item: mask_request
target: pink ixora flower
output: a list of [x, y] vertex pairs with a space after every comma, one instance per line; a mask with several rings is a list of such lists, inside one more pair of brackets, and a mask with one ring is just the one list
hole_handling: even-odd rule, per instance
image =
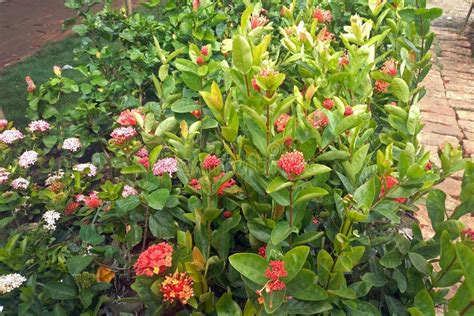
[[193, 10], [196, 11], [199, 9], [200, 4], [200, 0], [192, 0], [192, 2]]
[[1, 167], [0, 168], [0, 184], [5, 184], [8, 180], [11, 173], [6, 170], [5, 168]]
[[31, 78], [30, 76], [26, 76], [25, 79], [25, 80], [27, 84], [27, 91], [28, 93], [32, 93], [36, 90], [36, 86], [34, 82]]
[[137, 135], [137, 133], [135, 129], [131, 127], [120, 127], [115, 129], [114, 129], [110, 135], [113, 139], [116, 144], [123, 144], [127, 142]]
[[289, 114], [285, 113], [282, 113], [277, 119], [274, 124], [275, 128], [275, 130], [279, 133], [283, 132], [285, 129], [287, 124], [291, 117]]
[[334, 101], [331, 99], [328, 98], [324, 100], [322, 106], [323, 104], [323, 107], [329, 110], [331, 110], [334, 106]]
[[295, 150], [296, 151], [286, 153], [281, 156], [276, 165], [287, 174], [289, 180], [295, 179], [293, 178], [303, 173], [305, 169], [305, 161], [303, 153]]
[[326, 126], [329, 124], [329, 120], [327, 116], [321, 111], [317, 110], [308, 115], [308, 120], [314, 128], [321, 128]]
[[38, 158], [38, 153], [34, 151], [25, 151], [19, 158], [19, 165], [24, 168], [28, 168], [30, 166], [35, 164]]
[[72, 138], [68, 138], [64, 140], [62, 147], [62, 148], [71, 152], [75, 152], [79, 151], [82, 147], [82, 145], [79, 138], [73, 137]]
[[158, 160], [154, 165], [153, 168], [153, 174], [157, 176], [161, 176], [166, 173], [168, 173], [170, 177], [174, 174], [173, 173], [177, 172], [177, 160], [174, 158], [166, 158]]
[[462, 235], [471, 240], [474, 241], [474, 230], [470, 228], [466, 229], [464, 229], [461, 233]]
[[0, 119], [0, 129], [4, 129], [8, 124], [8, 121], [5, 119]]
[[211, 170], [219, 166], [221, 163], [220, 159], [215, 155], [208, 155], [204, 160], [202, 164], [203, 168], [207, 170]]
[[313, 18], [319, 22], [317, 23], [330, 23], [332, 19], [332, 16], [331, 11], [327, 10], [323, 10], [318, 8], [318, 9], [315, 10], [313, 14]]
[[79, 164], [76, 164], [73, 168], [74, 171], [85, 172], [83, 171], [88, 171], [87, 175], [90, 177], [92, 177], [96, 176], [97, 171], [97, 167], [91, 163], [83, 163]]
[[19, 131], [14, 129], [12, 130], [7, 130], [3, 131], [0, 135], [0, 141], [6, 144], [11, 144], [18, 140], [23, 139], [24, 137], [22, 133]]
[[31, 132], [39, 133], [47, 131], [50, 129], [50, 124], [47, 122], [43, 120], [37, 120], [29, 123], [28, 128]]
[[134, 188], [128, 185], [125, 185], [122, 192], [122, 197], [125, 198], [131, 196], [133, 196], [138, 195], [138, 191]]
[[117, 120], [117, 124], [118, 123], [123, 126], [135, 126], [137, 123], [134, 113], [141, 113], [141, 110], [139, 109], [134, 109], [130, 110], [129, 109], [122, 111]]
[[375, 90], [378, 92], [382, 93], [386, 93], [388, 90], [389, 85], [390, 87], [390, 83], [382, 80], [376, 80], [375, 83]]
[[19, 177], [20, 178], [15, 179], [11, 182], [11, 186], [15, 189], [18, 190], [22, 190], [27, 189], [30, 183], [27, 179]]
[[250, 20], [250, 26], [252, 30], [260, 26], [264, 26], [270, 21], [265, 16], [259, 15], [252, 15], [251, 19]]

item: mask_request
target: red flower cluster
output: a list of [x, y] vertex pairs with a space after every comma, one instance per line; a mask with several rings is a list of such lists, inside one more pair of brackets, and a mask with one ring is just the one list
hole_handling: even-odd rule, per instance
[[208, 155], [204, 160], [202, 164], [203, 168], [207, 170], [211, 170], [215, 168], [221, 164], [221, 162], [219, 158], [215, 155]]
[[329, 120], [327, 116], [322, 112], [318, 110], [317, 110], [308, 115], [308, 120], [313, 126], [313, 127], [318, 129], [319, 128], [327, 126], [329, 124]]
[[339, 60], [339, 64], [340, 66], [344, 66], [349, 65], [349, 58], [347, 54], [344, 54]]
[[130, 110], [128, 109], [123, 111], [122, 111], [117, 120], [117, 123], [123, 126], [135, 126], [137, 123], [134, 113], [140, 113], [142, 112], [138, 109], [134, 109]]
[[425, 166], [425, 171], [430, 171], [432, 168], [432, 161], [428, 161], [428, 162]]
[[345, 106], [344, 116], [349, 116], [353, 114], [353, 111], [351, 107], [347, 106], [346, 108]]
[[135, 153], [135, 156], [138, 157], [138, 162], [146, 168], [149, 168], [149, 154], [148, 150], [144, 147], [143, 147]]
[[202, 114], [202, 111], [200, 110], [195, 110], [190, 113], [197, 119], [200, 119]]
[[266, 258], [266, 251], [267, 245], [264, 245], [258, 248], [258, 254], [264, 258]]
[[190, 298], [194, 296], [193, 286], [193, 282], [189, 275], [184, 272], [180, 273], [176, 272], [175, 274], [171, 274], [164, 279], [160, 286], [160, 291], [163, 296], [163, 300], [173, 304], [177, 300], [183, 305], [187, 303]]
[[205, 63], [205, 61], [203, 57], [202, 56], [198, 56], [196, 59], [196, 64], [200, 66], [204, 65]]
[[382, 80], [376, 80], [375, 83], [375, 90], [378, 92], [382, 93], [386, 93], [388, 90], [388, 86], [389, 88], [390, 83], [387, 82]]
[[330, 23], [332, 19], [332, 16], [331, 11], [328, 10], [316, 9], [313, 14], [313, 18], [319, 23]]
[[203, 46], [200, 51], [202, 55], [207, 56], [208, 56], [209, 52], [209, 49], [207, 45], [205, 46]]
[[138, 134], [137, 133], [135, 129], [131, 127], [120, 127], [115, 129], [114, 129], [110, 135], [115, 143], [121, 145], [129, 141], [134, 137]]
[[[228, 180], [221, 185], [218, 190], [218, 195], [222, 195], [224, 194], [224, 190], [231, 187], [236, 184], [236, 181], [232, 178]], [[214, 182], [216, 182], [226, 174], [223, 172], [222, 171], [219, 175], [214, 177]]]
[[[386, 196], [385, 195], [386, 191], [390, 190], [393, 186], [398, 184], [400, 182], [395, 177], [387, 175], [381, 179], [382, 185], [381, 184], [380, 197]], [[397, 197], [399, 198], [394, 198], [394, 202], [395, 201], [401, 204], [405, 203], [407, 199], [403, 197]]]
[[65, 209], [65, 214], [68, 215], [74, 214], [76, 210], [80, 205], [79, 203], [73, 201], [69, 203], [68, 203]]
[[279, 133], [283, 132], [285, 129], [287, 124], [291, 117], [289, 114], [283, 113], [285, 114], [281, 114], [277, 119], [274, 124], [276, 131]]
[[263, 26], [267, 24], [269, 20], [265, 16], [257, 15], [253, 15], [250, 20], [252, 30], [260, 26]]
[[324, 27], [318, 34], [318, 39], [322, 41], [329, 41], [333, 39], [334, 36], [335, 35], [328, 31], [327, 27]]
[[385, 62], [381, 68], [381, 72], [382, 72], [391, 76], [396, 76], [398, 72], [396, 62], [392, 59], [386, 61]]
[[160, 244], [150, 246], [150, 247], [141, 253], [139, 257], [134, 266], [135, 271], [137, 275], [153, 276], [155, 274], [157, 275], [163, 273], [167, 268], [171, 267], [172, 263], [172, 256], [173, 250], [172, 246], [165, 242], [158, 243]]
[[233, 216], [233, 215], [232, 211], [228, 210], [227, 210], [223, 212], [223, 216], [226, 220], [227, 219]]
[[84, 197], [84, 202], [87, 207], [92, 209], [100, 207], [102, 204], [102, 200], [98, 197], [96, 192], [91, 192], [88, 197]]
[[193, 0], [192, 2], [193, 10], [196, 11], [199, 9], [200, 4], [200, 0]]
[[462, 231], [462, 235], [463, 235], [469, 239], [473, 241], [474, 241], [474, 230], [473, 230], [469, 228], [470, 229], [466, 229]]
[[260, 93], [261, 91], [261, 89], [257, 82], [257, 81], [254, 77], [251, 82], [252, 86], [252, 88], [256, 91]]
[[323, 102], [323, 107], [329, 110], [331, 110], [334, 106], [334, 101], [331, 99], [325, 99]]
[[201, 188], [202, 188], [200, 183], [198, 179], [194, 178], [190, 180], [189, 185], [195, 189], [196, 190], [201, 190]]
[[289, 152], [282, 155], [278, 161], [277, 164], [280, 169], [286, 172], [289, 180], [295, 179], [293, 178], [303, 173], [305, 169], [305, 162], [304, 157], [302, 153], [298, 151], [292, 151], [294, 152]]
[[269, 279], [269, 280], [265, 286], [267, 294], [275, 291], [282, 290], [286, 288], [286, 284], [279, 279], [282, 277], [286, 277], [288, 274], [284, 267], [284, 262], [280, 260], [273, 260], [269, 262], [269, 266], [266, 270], [264, 276]]

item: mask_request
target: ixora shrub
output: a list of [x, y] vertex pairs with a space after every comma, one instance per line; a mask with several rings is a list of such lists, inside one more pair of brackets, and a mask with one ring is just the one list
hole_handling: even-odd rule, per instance
[[[96, 16], [80, 11], [84, 23], [74, 27], [84, 41], [77, 54], [89, 57], [89, 63], [73, 69], [55, 67], [53, 78], [38, 87], [27, 77], [31, 122], [25, 130], [16, 129], [12, 122], [0, 121], [0, 236], [0, 304], [5, 315], [94, 315], [98, 314], [191, 315], [297, 315], [301, 314], [434, 315], [438, 305], [449, 315], [468, 315], [474, 312], [474, 233], [458, 220], [474, 208], [474, 163], [463, 161], [461, 151], [446, 144], [439, 152], [441, 166], [435, 166], [416, 138], [422, 127], [417, 103], [425, 92], [420, 84], [431, 67], [429, 50], [434, 39], [429, 23], [440, 14], [440, 9], [426, 9], [424, 1], [310, 1], [241, 3], [205, 1], [185, 3], [151, 1], [145, 5], [160, 12], [157, 18], [140, 12], [129, 16], [108, 6]], [[446, 194], [431, 187], [464, 168], [461, 204], [448, 216], [445, 207]], [[435, 235], [426, 241], [412, 215], [424, 198]], [[79, 96], [75, 108], [61, 108], [61, 97], [67, 93]], [[67, 0], [67, 6], [82, 10], [92, 1]], [[80, 83], [67, 77], [69, 71], [79, 71], [85, 76]], [[460, 286], [454, 295], [447, 295], [452, 284]]]

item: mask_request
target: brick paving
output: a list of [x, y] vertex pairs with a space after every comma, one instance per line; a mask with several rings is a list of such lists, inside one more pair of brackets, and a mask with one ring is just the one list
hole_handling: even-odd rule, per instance
[[[460, 35], [460, 28], [463, 23], [471, 2], [470, 1], [432, 0], [428, 2], [433, 6], [441, 7], [444, 12], [443, 16], [436, 21], [432, 29], [436, 35], [432, 50], [433, 56], [433, 66], [423, 83], [428, 92], [419, 104], [422, 115], [422, 120], [425, 125], [420, 136], [421, 143], [430, 151], [433, 162], [439, 166], [440, 163], [436, 153], [439, 147], [447, 143], [462, 148], [464, 157], [468, 159], [474, 159], [474, 72], [473, 51], [474, 27], [471, 21]], [[449, 215], [459, 204], [459, 197], [461, 189], [462, 172], [459, 172], [437, 186], [447, 194], [447, 209]], [[420, 204], [420, 209], [416, 214], [427, 238], [433, 235], [429, 219], [425, 207]], [[474, 217], [468, 214], [461, 218], [467, 227], [474, 228]]]

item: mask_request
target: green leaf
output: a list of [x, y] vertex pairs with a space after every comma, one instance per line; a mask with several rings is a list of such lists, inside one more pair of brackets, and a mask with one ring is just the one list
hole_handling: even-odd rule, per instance
[[312, 231], [313, 232], [308, 232], [300, 235], [295, 238], [293, 242], [293, 245], [296, 246], [306, 244], [311, 242], [320, 238], [324, 235], [324, 232]]
[[471, 300], [474, 299], [474, 252], [470, 248], [460, 243], [456, 243], [456, 249], [457, 257], [460, 263], [462, 269], [464, 273], [465, 283], [469, 292], [469, 296], [471, 297]]
[[193, 111], [197, 110], [200, 108], [199, 104], [195, 103], [192, 99], [188, 98], [184, 98], [177, 101], [171, 106], [171, 110], [176, 113], [189, 113]]
[[139, 164], [135, 164], [133, 165], [127, 166], [121, 169], [121, 173], [124, 174], [139, 174], [146, 173], [147, 171], [146, 169], [143, 165]]
[[292, 249], [285, 254], [283, 260], [285, 264], [285, 268], [289, 274], [281, 280], [287, 283], [295, 278], [303, 266], [310, 251], [309, 247], [305, 246], [299, 246]]
[[271, 243], [277, 246], [285, 240], [292, 233], [297, 233], [299, 228], [295, 227], [290, 227], [288, 222], [286, 221], [278, 221], [276, 225], [272, 232], [271, 237]]
[[440, 190], [436, 189], [429, 193], [426, 201], [426, 205], [428, 212], [429, 217], [430, 217], [433, 228], [435, 228], [439, 223], [443, 222], [446, 210], [445, 205], [446, 198], [446, 194]]
[[295, 183], [292, 182], [289, 182], [285, 181], [282, 177], [278, 176], [279, 177], [274, 178], [270, 184], [269, 184], [267, 189], [266, 192], [270, 194], [271, 193], [278, 191], [291, 186]]
[[241, 35], [239, 35], [234, 38], [232, 46], [232, 55], [233, 65], [243, 74], [247, 74], [251, 69], [253, 63], [253, 59], [250, 46], [246, 38]]
[[241, 274], [255, 283], [261, 285], [265, 284], [268, 280], [264, 275], [266, 268], [267, 270], [268, 265], [265, 259], [257, 254], [247, 253], [237, 253], [229, 257], [229, 261], [233, 268], [237, 270]]
[[149, 221], [149, 225], [150, 231], [152, 235], [158, 238], [167, 239], [173, 238], [176, 233], [176, 226], [172, 216], [166, 211], [158, 211], [151, 216], [150, 215]]
[[117, 200], [116, 199], [115, 205], [121, 215], [125, 215], [130, 211], [134, 210], [135, 209], [140, 205], [140, 201], [138, 196], [129, 196], [125, 198], [121, 198]]
[[194, 73], [190, 72], [184, 72], [181, 74], [181, 78], [185, 85], [189, 88], [195, 91], [200, 91], [202, 88], [201, 80], [200, 76]]
[[295, 204], [304, 202], [306, 201], [315, 199], [319, 197], [327, 195], [328, 193], [325, 189], [318, 187], [308, 187], [310, 188], [306, 188], [299, 192], [297, 197], [295, 201]]
[[426, 275], [430, 275], [430, 271], [428, 269], [428, 263], [426, 259], [422, 256], [420, 254], [412, 252], [409, 252], [408, 255], [409, 258], [415, 268], [416, 269], [420, 272]]
[[[318, 175], [330, 172], [332, 170], [331, 168], [321, 164], [312, 164], [306, 167], [304, 172], [295, 179], [299, 180], [304, 179]], [[325, 154], [321, 155], [322, 156]]]
[[96, 228], [93, 224], [89, 224], [91, 225], [83, 226], [81, 227], [79, 235], [81, 240], [89, 244], [93, 245], [97, 245], [101, 243], [105, 240], [104, 236], [98, 234]]
[[170, 194], [169, 190], [164, 188], [162, 188], [144, 196], [150, 207], [156, 210], [161, 210], [163, 209]]
[[316, 280], [316, 276], [314, 272], [310, 270], [306, 269], [302, 269], [298, 274], [293, 281], [287, 284], [287, 293], [293, 297], [299, 299], [309, 301], [320, 301], [329, 298], [325, 290], [317, 284]]
[[70, 274], [73, 275], [79, 274], [81, 272], [92, 262], [93, 258], [92, 256], [76, 256], [74, 257], [68, 258], [66, 262], [66, 265]]
[[338, 123], [334, 131], [334, 135], [337, 136], [341, 135], [344, 132], [349, 129], [351, 129], [363, 123], [368, 121], [370, 118], [370, 114], [361, 114], [359, 115], [353, 115], [345, 117]]
[[390, 87], [392, 92], [397, 99], [402, 102], [404, 103], [408, 103], [409, 102], [410, 94], [409, 88], [405, 81], [403, 79], [399, 78], [394, 78], [391, 83]]
[[239, 306], [236, 302], [232, 300], [232, 294], [230, 293], [224, 293], [219, 299], [216, 303], [215, 306], [217, 313], [218, 316], [231, 316], [242, 315], [242, 312]]
[[399, 266], [402, 262], [402, 255], [397, 251], [393, 251], [384, 255], [379, 261], [381, 265], [387, 268], [395, 268]]
[[77, 291], [75, 287], [64, 283], [49, 283], [44, 285], [44, 290], [48, 295], [50, 298], [60, 300], [72, 299], [76, 299], [77, 297]]
[[316, 315], [332, 309], [332, 305], [328, 303], [315, 302], [307, 301], [303, 301], [295, 299], [287, 301], [286, 305], [289, 312], [294, 315]]
[[427, 290], [423, 290], [419, 292], [418, 292], [415, 298], [414, 304], [416, 308], [423, 312], [423, 315], [428, 316], [435, 316], [435, 311], [433, 301]]
[[358, 188], [357, 189], [354, 193], [354, 199], [357, 203], [357, 207], [364, 207], [365, 209], [369, 209], [372, 207], [375, 197], [376, 193], [375, 184], [375, 178], [371, 178], [371, 179]]
[[318, 156], [317, 155], [316, 161], [321, 162], [326, 162], [337, 160], [348, 160], [350, 156], [348, 152], [340, 150], [333, 150], [326, 152]]

